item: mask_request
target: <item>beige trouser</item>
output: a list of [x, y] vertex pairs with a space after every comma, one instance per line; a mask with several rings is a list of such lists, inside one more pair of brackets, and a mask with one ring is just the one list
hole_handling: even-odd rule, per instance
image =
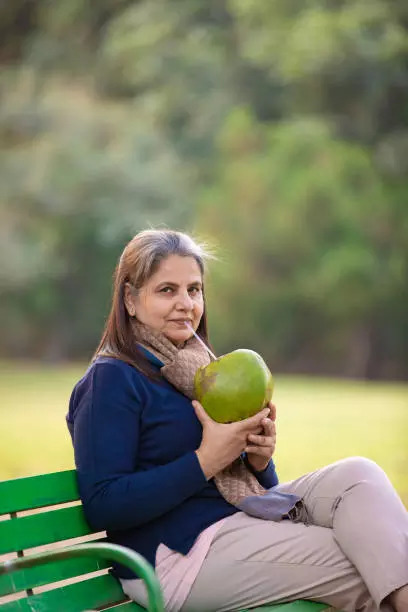
[[370, 460], [358, 456], [342, 460], [277, 487], [281, 491], [294, 493], [303, 497], [310, 514], [310, 525], [288, 521], [276, 522], [251, 517], [241, 512], [228, 519], [218, 532], [183, 608], [182, 612], [210, 612], [242, 609], [270, 602], [278, 603], [303, 598], [321, 601], [342, 611], [384, 611], [393, 609], [384, 600], [392, 591], [408, 583], [408, 513], [383, 470]]

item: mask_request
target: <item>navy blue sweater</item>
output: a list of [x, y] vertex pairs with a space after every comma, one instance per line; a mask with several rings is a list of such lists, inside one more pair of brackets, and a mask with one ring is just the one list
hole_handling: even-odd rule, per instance
[[[110, 541], [130, 547], [141, 554], [154, 566], [157, 546], [162, 542], [172, 549], [184, 554], [188, 552], [201, 531], [221, 518], [234, 514], [237, 510], [220, 495], [212, 479], [207, 481], [202, 471], [195, 451], [201, 443], [202, 427], [196, 416], [190, 400], [165, 380], [156, 383], [124, 361], [101, 356], [88, 369], [84, 376], [74, 387], [70, 400], [67, 423], [73, 441], [80, 494], [88, 522], [96, 530], [106, 530]], [[255, 473], [262, 485], [268, 488], [278, 483], [272, 460], [265, 471]], [[132, 573], [119, 565], [113, 571], [119, 577], [134, 577]], [[146, 351], [149, 360], [158, 370], [162, 364], [156, 357]]]

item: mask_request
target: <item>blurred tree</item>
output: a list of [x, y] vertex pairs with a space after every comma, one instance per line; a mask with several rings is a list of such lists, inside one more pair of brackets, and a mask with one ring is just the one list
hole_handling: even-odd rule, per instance
[[408, 10], [403, 0], [272, 0], [101, 0], [93, 5], [76, 0], [19, 0], [1, 5], [2, 62], [0, 122], [2, 254], [5, 264], [0, 271], [2, 292], [1, 315], [6, 329], [0, 347], [5, 354], [82, 356], [96, 343], [109, 298], [106, 280], [125, 241], [135, 231], [150, 222], [197, 229], [219, 236], [234, 260], [214, 277], [217, 301], [213, 317], [218, 345], [255, 342], [282, 368], [313, 371], [327, 370], [363, 376], [406, 376], [408, 367], [408, 325], [406, 321], [408, 142]]
[[208, 233], [221, 235], [226, 259], [232, 261], [227, 271], [214, 275], [211, 294], [214, 310], [215, 337], [222, 351], [227, 350], [230, 343], [255, 346], [277, 369], [343, 371], [352, 376], [375, 377], [386, 374], [388, 367], [401, 377], [405, 372], [404, 347], [407, 343], [404, 307], [400, 306], [407, 303], [408, 251], [406, 241], [407, 217], [398, 198], [392, 198], [388, 187], [379, 179], [366, 148], [334, 139], [325, 124], [317, 120], [297, 120], [266, 128], [255, 121], [248, 111], [240, 109], [231, 115], [219, 137], [219, 178], [204, 197], [198, 222]]
[[408, 88], [407, 70], [408, 58], [408, 15], [406, 3], [399, 0], [385, 1], [343, 0], [328, 2], [316, 0], [310, 2], [278, 0], [266, 3], [261, 0], [231, 0], [230, 4], [241, 43], [241, 52], [245, 58], [263, 67], [286, 84], [291, 93], [287, 98], [290, 113], [318, 113], [336, 117], [339, 125], [345, 134], [371, 143], [384, 133], [407, 124], [407, 106], [401, 103], [401, 96], [407, 96]]
[[1, 344], [3, 353], [16, 356], [30, 355], [45, 358], [77, 357], [91, 351], [100, 332], [107, 312], [110, 294], [110, 279], [115, 261], [124, 244], [136, 231], [149, 224], [167, 223], [178, 227], [189, 219], [189, 180], [179, 160], [167, 143], [151, 129], [146, 130], [141, 121], [135, 121], [134, 110], [120, 104], [102, 105], [82, 92], [66, 91], [60, 86], [32, 107], [26, 104], [23, 94], [20, 107], [16, 102], [3, 110], [4, 140], [8, 143], [0, 151], [0, 179], [4, 189], [1, 200], [0, 283], [2, 294], [0, 317], [5, 324]]

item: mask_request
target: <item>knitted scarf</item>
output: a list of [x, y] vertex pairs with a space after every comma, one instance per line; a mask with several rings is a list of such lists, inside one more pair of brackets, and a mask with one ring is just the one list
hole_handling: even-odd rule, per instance
[[[246, 465], [240, 456], [228, 466], [214, 476], [214, 481], [220, 494], [231, 504], [252, 515], [273, 520], [280, 520], [285, 517], [295, 521], [307, 520], [307, 513], [301, 499], [295, 495], [275, 492], [271, 489], [265, 489]], [[191, 399], [195, 399], [194, 390], [194, 376], [199, 367], [208, 365], [211, 360], [208, 352], [204, 347], [194, 336], [185, 342], [182, 347], [177, 347], [163, 334], [133, 319], [131, 325], [136, 341], [152, 353], [164, 364], [160, 370], [163, 377], [182, 393]]]

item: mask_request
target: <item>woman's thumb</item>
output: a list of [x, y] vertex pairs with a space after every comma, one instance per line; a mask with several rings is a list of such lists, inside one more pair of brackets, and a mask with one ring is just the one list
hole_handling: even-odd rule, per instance
[[197, 417], [203, 426], [206, 422], [212, 421], [211, 420], [211, 419], [202, 406], [197, 400], [193, 400], [192, 403], [194, 409]]

